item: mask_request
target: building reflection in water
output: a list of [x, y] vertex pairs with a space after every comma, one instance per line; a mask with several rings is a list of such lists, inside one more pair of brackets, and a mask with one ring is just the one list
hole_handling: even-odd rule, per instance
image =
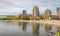
[[39, 23], [33, 23], [33, 36], [39, 36]]
[[57, 32], [60, 32], [60, 26], [57, 26]]
[[[48, 36], [50, 36], [55, 35], [50, 33], [52, 29], [52, 26], [54, 25], [45, 24], [43, 29], [42, 26], [43, 28], [43, 24], [37, 23], [32, 23], [32, 27], [31, 25], [32, 29], [33, 33], [32, 32], [33, 36], [38, 36], [44, 34], [42, 35]], [[19, 24], [22, 28], [23, 31], [28, 32], [25, 30], [30, 29], [26, 27], [31, 26], [29, 25], [27, 26], [28, 23], [26, 22], [19, 22]], [[39, 29], [42, 28], [43, 32], [42, 30], [42, 34], [41, 34], [41, 30], [39, 33]], [[44, 30], [45, 30], [45, 31], [44, 32]], [[46, 32], [46, 33], [45, 34], [45, 32]]]
[[52, 28], [52, 25], [48, 24], [45, 24], [45, 31], [46, 31], [48, 36], [52, 36], [53, 35], [54, 36], [53, 32], [51, 32]]
[[18, 22], [18, 26], [21, 28], [22, 28], [23, 31], [26, 31], [27, 27], [27, 22]]
[[48, 24], [45, 25], [45, 30], [46, 32], [50, 32], [52, 27], [52, 25]]
[[26, 31], [27, 27], [27, 22], [22, 22], [22, 30], [25, 31]]

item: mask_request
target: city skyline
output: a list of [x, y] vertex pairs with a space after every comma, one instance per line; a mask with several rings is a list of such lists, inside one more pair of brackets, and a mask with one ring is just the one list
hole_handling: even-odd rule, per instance
[[60, 7], [59, 3], [60, 4], [60, 2], [59, 2], [60, 0], [4, 0], [0, 0], [0, 15], [19, 15], [17, 14], [22, 13], [22, 10], [26, 10], [28, 14], [30, 13], [31, 15], [32, 11], [34, 5], [35, 7], [35, 5], [39, 7], [40, 14], [42, 14], [46, 11], [45, 10], [49, 8], [50, 10], [51, 8], [52, 14], [56, 14], [56, 11], [57, 7]]

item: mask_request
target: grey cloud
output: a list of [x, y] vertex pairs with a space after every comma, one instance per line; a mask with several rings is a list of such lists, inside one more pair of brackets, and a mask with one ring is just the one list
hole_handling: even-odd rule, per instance
[[[12, 9], [14, 7], [14, 8], [22, 8], [22, 9], [26, 9], [27, 10], [27, 12], [32, 12], [32, 9], [34, 5], [37, 5], [40, 8], [41, 11], [43, 11], [44, 9], [46, 9], [46, 8], [52, 8], [54, 10], [56, 9], [56, 7], [60, 7], [59, 3], [60, 4], [60, 0], [0, 0], [0, 9], [5, 9], [5, 8], [8, 8], [10, 10], [10, 8]], [[45, 8], [43, 8], [44, 6]], [[9, 7], [11, 7], [9, 8]], [[12, 12], [12, 10], [11, 11]], [[43, 9], [42, 8], [43, 8]], [[14, 9], [13, 10], [14, 10]], [[42, 9], [42, 10], [41, 9]], [[5, 12], [5, 11], [4, 12]]]

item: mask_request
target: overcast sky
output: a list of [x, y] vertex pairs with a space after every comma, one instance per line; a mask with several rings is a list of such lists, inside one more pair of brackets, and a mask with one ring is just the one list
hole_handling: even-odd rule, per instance
[[43, 14], [44, 12], [47, 8], [51, 9], [52, 13], [55, 14], [56, 14], [56, 8], [59, 7], [60, 7], [60, 0], [0, 0], [0, 15], [16, 15], [23, 12], [21, 11], [23, 10], [27, 10], [27, 11], [28, 14], [32, 13], [33, 6], [35, 5], [39, 7], [40, 14]]

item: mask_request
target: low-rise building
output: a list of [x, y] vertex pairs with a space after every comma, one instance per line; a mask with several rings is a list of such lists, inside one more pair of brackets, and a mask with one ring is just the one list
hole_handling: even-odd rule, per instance
[[51, 20], [59, 20], [59, 16], [55, 15], [51, 15]]

